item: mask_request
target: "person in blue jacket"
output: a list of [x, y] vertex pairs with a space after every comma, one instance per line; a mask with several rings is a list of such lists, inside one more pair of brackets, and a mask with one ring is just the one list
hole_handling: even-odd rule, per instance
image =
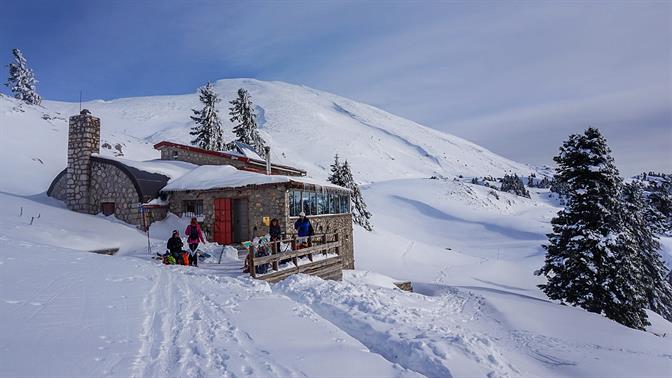
[[314, 235], [314, 231], [310, 221], [306, 216], [304, 212], [299, 213], [299, 219], [295, 222], [294, 227], [296, 229], [299, 239], [300, 244], [306, 244], [308, 237]]

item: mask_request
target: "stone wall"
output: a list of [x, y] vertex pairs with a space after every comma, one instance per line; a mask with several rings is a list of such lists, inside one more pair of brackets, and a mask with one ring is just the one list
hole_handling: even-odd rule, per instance
[[208, 240], [212, 241], [213, 236], [214, 214], [214, 200], [220, 198], [248, 198], [249, 217], [248, 232], [251, 237], [255, 236], [254, 231], [254, 227], [258, 228], [256, 237], [267, 233], [268, 227], [263, 224], [263, 217], [277, 218], [281, 220], [281, 225], [283, 224], [282, 220], [288, 216], [287, 195], [284, 185], [272, 185], [260, 187], [205, 191], [172, 192], [169, 199], [170, 205], [170, 211], [180, 217], [185, 210], [183, 206], [185, 200], [202, 200], [204, 220], [202, 226]]
[[88, 213], [95, 214], [101, 212], [101, 202], [115, 202], [115, 217], [127, 223], [142, 226], [142, 217], [138, 209], [138, 205], [140, 201], [139, 195], [133, 183], [126, 173], [112, 164], [94, 160], [91, 163], [91, 175], [90, 198]]
[[[183, 161], [198, 165], [230, 165], [240, 169], [256, 170], [261, 173], [266, 173], [265, 165], [259, 165], [247, 163], [234, 157], [229, 157], [213, 153], [192, 151], [174, 146], [160, 146], [161, 160], [176, 160]], [[300, 176], [298, 172], [285, 170], [281, 168], [272, 166], [271, 173], [277, 175]]]
[[[338, 232], [342, 245], [340, 253], [343, 260], [344, 269], [354, 269], [354, 256], [353, 233], [353, 226], [352, 217], [349, 213], [347, 214], [321, 215], [308, 217], [316, 234], [329, 233]], [[298, 217], [288, 217], [285, 227], [290, 230], [292, 234], [295, 233], [293, 226]]]
[[[184, 200], [202, 200], [204, 220], [202, 226], [208, 240], [212, 241], [214, 218], [214, 200], [218, 198], [248, 198], [249, 210], [249, 236], [254, 236], [254, 227], [257, 227], [257, 236], [263, 235], [268, 232], [268, 227], [263, 224], [263, 217], [267, 216], [271, 219], [278, 218], [283, 232], [288, 235], [296, 234], [293, 225], [297, 218], [289, 217], [288, 192], [284, 183], [279, 185], [234, 189], [207, 191], [171, 192], [169, 200], [171, 212], [179, 216], [184, 212], [183, 205]], [[345, 269], [354, 269], [353, 232], [352, 218], [351, 214], [339, 214], [337, 215], [322, 215], [309, 217], [316, 233], [328, 233], [339, 232], [342, 244], [341, 253]]]
[[60, 174], [54, 179], [55, 181], [53, 182], [48, 195], [61, 201], [66, 201], [66, 193], [67, 169], [65, 174]]
[[68, 163], [66, 176], [65, 201], [68, 208], [72, 210], [80, 212], [91, 213], [91, 205], [89, 201], [91, 185], [91, 162], [90, 158], [92, 153], [99, 153], [100, 147], [100, 119], [90, 115], [87, 109], [81, 111], [79, 115], [70, 117], [69, 122], [68, 147]]

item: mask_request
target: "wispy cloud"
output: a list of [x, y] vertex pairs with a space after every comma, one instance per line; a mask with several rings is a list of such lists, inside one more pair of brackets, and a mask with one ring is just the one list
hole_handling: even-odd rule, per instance
[[[8, 52], [11, 47], [23, 46], [37, 71], [47, 98], [73, 99], [82, 87], [89, 96], [109, 98], [124, 96], [191, 92], [206, 80], [245, 76], [304, 84], [360, 100], [436, 128], [462, 136], [504, 155], [531, 163], [549, 163], [560, 142], [569, 134], [593, 124], [603, 129], [611, 141], [619, 164], [627, 175], [643, 169], [671, 170], [672, 130], [672, 3], [655, 1], [563, 2], [421, 2], [367, 1], [223, 2], [219, 1], [107, 2], [76, 1], [57, 3], [36, 0], [2, 5], [7, 22], [0, 24], [0, 50]], [[32, 28], [23, 27], [26, 20], [34, 21]]]

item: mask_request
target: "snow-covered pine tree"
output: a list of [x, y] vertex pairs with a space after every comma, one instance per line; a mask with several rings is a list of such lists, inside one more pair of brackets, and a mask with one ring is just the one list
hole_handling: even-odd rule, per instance
[[536, 176], [534, 173], [532, 173], [528, 176], [527, 185], [527, 186], [531, 188], [535, 187], [535, 183], [534, 178], [535, 180]]
[[7, 83], [5, 85], [10, 88], [15, 98], [22, 100], [29, 104], [39, 105], [41, 102], [41, 96], [37, 93], [36, 88], [37, 80], [35, 79], [33, 71], [27, 66], [27, 62], [22, 53], [17, 47], [12, 50], [14, 57], [14, 62], [9, 64], [9, 75]]
[[191, 143], [207, 150], [218, 151], [223, 149], [221, 122], [216, 105], [220, 100], [215, 92], [213, 84], [209, 82], [204, 86], [199, 89], [199, 98], [204, 107], [200, 110], [192, 109], [194, 116], [189, 117], [197, 124], [192, 129], [190, 134], [196, 137]]
[[331, 173], [327, 180], [336, 185], [344, 187], [351, 190], [351, 201], [353, 222], [359, 225], [368, 231], [372, 231], [373, 228], [369, 220], [372, 215], [368, 210], [361, 193], [359, 186], [354, 179], [348, 162], [340, 163], [338, 155], [335, 155], [335, 160], [333, 164], [331, 164]]
[[512, 175], [506, 175], [502, 178], [501, 183], [500, 191], [511, 193], [523, 197], [530, 198], [529, 192], [524, 186], [522, 178], [521, 178], [516, 174]]
[[250, 145], [258, 155], [264, 158], [266, 157], [265, 142], [260, 135], [257, 128], [256, 117], [250, 95], [244, 88], [240, 88], [237, 93], [238, 97], [229, 103], [233, 105], [230, 109], [230, 121], [236, 124], [233, 129], [238, 141]]
[[548, 237], [548, 244], [543, 246], [546, 251], [544, 266], [535, 274], [547, 277], [547, 283], [539, 285], [549, 298], [581, 307], [589, 311], [602, 314], [631, 328], [642, 329], [649, 324], [645, 310], [646, 302], [638, 283], [642, 273], [638, 265], [639, 260], [637, 250], [623, 221], [623, 207], [619, 199], [622, 183], [605, 139], [597, 129], [589, 128], [582, 134], [571, 135], [561, 146], [559, 155], [553, 159], [557, 164], [555, 181], [565, 183], [567, 191], [567, 204], [552, 221], [553, 231]]
[[338, 153], [334, 157], [334, 162], [330, 166], [330, 174], [328, 178], [328, 181], [336, 185], [344, 187], [348, 187], [348, 183], [345, 181], [343, 169], [343, 164], [339, 160]]
[[642, 274], [638, 284], [648, 302], [648, 308], [672, 322], [672, 287], [666, 279], [669, 271], [665, 265], [659, 252], [661, 247], [654, 232], [645, 218], [646, 208], [650, 206], [645, 199], [642, 185], [638, 180], [624, 185], [622, 196], [622, 203], [625, 209], [624, 216], [624, 221], [630, 233], [630, 237], [638, 250], [639, 264]]

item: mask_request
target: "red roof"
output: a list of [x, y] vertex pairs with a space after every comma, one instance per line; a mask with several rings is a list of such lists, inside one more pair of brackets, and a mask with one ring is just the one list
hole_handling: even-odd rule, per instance
[[[262, 160], [254, 159], [238, 155], [225, 152], [208, 150], [192, 146], [166, 141], [161, 141], [153, 146], [155, 149], [160, 150], [164, 147], [172, 147], [201, 154], [227, 158], [233, 160], [237, 160], [248, 163], [265, 166], [266, 162]], [[283, 170], [288, 170], [295, 171], [302, 174], [306, 174], [306, 171], [293, 167], [284, 165], [274, 164], [272, 162], [271, 166]]]

